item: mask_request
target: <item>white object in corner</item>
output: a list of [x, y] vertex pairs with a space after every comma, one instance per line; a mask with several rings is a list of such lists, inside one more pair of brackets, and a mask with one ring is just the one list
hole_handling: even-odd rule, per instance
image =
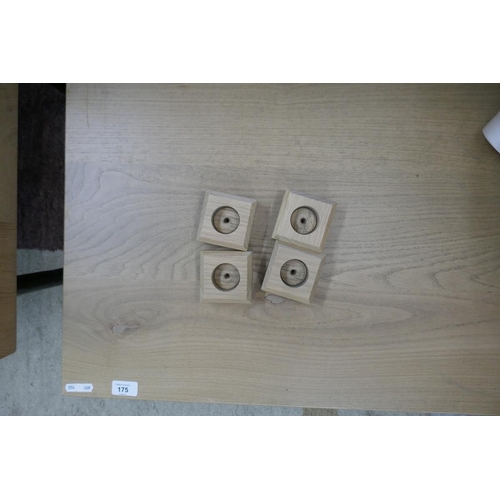
[[79, 393], [92, 392], [93, 390], [93, 384], [73, 383], [75, 384], [66, 384], [65, 387], [66, 392], [74, 392]]
[[500, 153], [500, 112], [495, 115], [495, 116], [483, 129], [483, 133], [485, 137], [496, 150]]

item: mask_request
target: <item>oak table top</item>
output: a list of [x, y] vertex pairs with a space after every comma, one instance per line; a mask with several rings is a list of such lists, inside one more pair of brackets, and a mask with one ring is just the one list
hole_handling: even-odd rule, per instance
[[[214, 402], [383, 410], [500, 414], [500, 156], [485, 140], [480, 130], [500, 109], [500, 85], [69, 85], [67, 99], [63, 384], [79, 383], [94, 385], [89, 397], [111, 397], [112, 381], [137, 381], [139, 399]], [[338, 203], [336, 214], [325, 247], [325, 263], [312, 306], [286, 300], [267, 300], [260, 287], [273, 246], [272, 231], [286, 187]], [[200, 251], [219, 248], [195, 241], [205, 190], [225, 192], [258, 200], [249, 250], [253, 251], [254, 301], [250, 304], [200, 304]]]
[[17, 238], [17, 184], [18, 88], [17, 84], [0, 84], [0, 358], [5, 357], [15, 351], [16, 347], [16, 260]]

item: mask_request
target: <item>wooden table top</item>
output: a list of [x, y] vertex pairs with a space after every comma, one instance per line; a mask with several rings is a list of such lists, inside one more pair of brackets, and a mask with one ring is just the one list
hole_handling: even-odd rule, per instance
[[[67, 98], [65, 270], [64, 301], [63, 384], [93, 383], [92, 397], [111, 397], [112, 380], [138, 381], [138, 399], [438, 412], [500, 414], [500, 157], [484, 139], [480, 130], [500, 108], [500, 85], [70, 85]], [[326, 261], [313, 306], [287, 300], [272, 304], [259, 289], [273, 245], [271, 235], [285, 187], [338, 202], [338, 208], [325, 250]], [[208, 188], [259, 200], [249, 247], [254, 253], [254, 299], [251, 305], [199, 304], [199, 256], [202, 249], [217, 248], [195, 242], [204, 193]]]
[[0, 84], [0, 320], [0, 358], [5, 357], [16, 350], [16, 260], [17, 238], [17, 184], [18, 90], [17, 84]]

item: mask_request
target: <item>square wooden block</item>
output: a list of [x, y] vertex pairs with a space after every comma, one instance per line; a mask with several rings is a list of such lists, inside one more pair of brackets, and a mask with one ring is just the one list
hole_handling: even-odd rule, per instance
[[201, 254], [201, 272], [200, 276], [201, 284], [201, 302], [216, 303], [248, 303], [252, 302], [253, 284], [252, 252], [210, 251], [203, 251]]
[[271, 257], [262, 286], [263, 291], [308, 304], [310, 304], [316, 288], [324, 261], [325, 255], [319, 255], [308, 252], [276, 242]]
[[272, 237], [277, 240], [304, 249], [319, 253], [323, 251], [328, 234], [335, 212], [337, 204], [333, 202], [327, 202], [318, 200], [291, 190], [286, 190], [280, 209]]
[[203, 242], [239, 250], [247, 250], [253, 223], [257, 200], [222, 193], [207, 191], [205, 196], [198, 233], [197, 241]]

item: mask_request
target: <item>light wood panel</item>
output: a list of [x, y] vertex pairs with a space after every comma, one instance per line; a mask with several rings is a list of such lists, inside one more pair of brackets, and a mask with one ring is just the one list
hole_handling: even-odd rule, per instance
[[[139, 382], [139, 398], [172, 400], [435, 412], [500, 413], [500, 156], [486, 142], [480, 130], [500, 108], [499, 85], [73, 85], [68, 88], [63, 383], [86, 382], [94, 384], [93, 396], [110, 397], [112, 379]], [[254, 283], [261, 283], [273, 246], [272, 231], [286, 187], [339, 203], [324, 251], [326, 258], [314, 303], [310, 306], [288, 300], [268, 302], [257, 285], [252, 305], [199, 304], [199, 253], [211, 247], [195, 242], [205, 189], [218, 190], [259, 200], [249, 248], [253, 253]]]
[[18, 111], [18, 89], [17, 84], [0, 84], [0, 358], [5, 357], [15, 351], [16, 347], [16, 259], [17, 237], [17, 133]]

